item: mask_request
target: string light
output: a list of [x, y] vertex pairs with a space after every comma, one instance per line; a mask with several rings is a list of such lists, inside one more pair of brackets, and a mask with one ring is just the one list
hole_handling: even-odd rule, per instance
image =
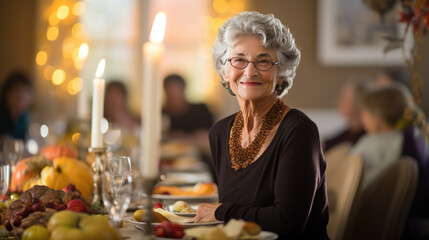
[[57, 15], [58, 19], [62, 19], [60, 20], [67, 18], [69, 14], [69, 7], [67, 5], [63, 5], [59, 7], [57, 11]]
[[73, 7], [72, 11], [74, 15], [79, 16], [83, 14], [85, 12], [86, 8], [86, 4], [83, 2], [78, 2], [74, 4]]
[[61, 69], [57, 69], [57, 71], [56, 69], [52, 75], [52, 83], [55, 85], [59, 85], [63, 83], [66, 77], [66, 75], [65, 71]]
[[59, 34], [59, 30], [58, 27], [54, 26], [52, 26], [48, 28], [47, 33], [47, 38], [49, 41], [53, 41], [57, 39]]
[[[35, 57], [35, 61], [39, 68], [40, 74], [54, 86], [59, 87], [57, 89], [65, 92], [71, 95], [77, 94], [81, 88], [81, 80], [78, 76], [80, 71], [83, 67], [83, 61], [79, 56], [79, 49], [82, 44], [85, 30], [83, 24], [78, 22], [80, 16], [86, 12], [86, 2], [77, 0], [63, 1], [57, 0], [46, 6], [46, 10], [43, 14], [43, 18], [46, 22], [46, 38], [42, 39], [42, 43]], [[86, 43], [87, 52], [88, 47]], [[68, 81], [67, 79], [74, 79]], [[53, 89], [51, 91], [57, 91]]]
[[40, 66], [44, 65], [45, 63], [46, 65], [47, 57], [47, 53], [44, 51], [39, 51], [36, 56], [36, 64]]

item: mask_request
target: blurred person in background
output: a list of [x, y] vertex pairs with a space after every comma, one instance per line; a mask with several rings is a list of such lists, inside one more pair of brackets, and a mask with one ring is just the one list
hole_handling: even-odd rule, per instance
[[406, 69], [400, 68], [388, 68], [379, 73], [376, 77], [376, 85], [379, 86], [387, 86], [392, 84], [393, 83], [398, 83], [404, 85], [406, 88], [411, 89], [410, 82], [409, 78], [410, 78], [409, 74]]
[[165, 102], [163, 109], [163, 113], [167, 115], [169, 119], [169, 136], [175, 138], [188, 137], [190, 136], [195, 138], [194, 142], [197, 143], [202, 140], [207, 141], [209, 128], [213, 125], [213, 117], [207, 106], [203, 103], [195, 104], [188, 102], [185, 96], [186, 83], [182, 76], [175, 74], [167, 76], [164, 80]]
[[0, 90], [0, 149], [2, 149], [3, 142], [8, 138], [20, 139], [25, 140], [28, 134], [28, 127], [30, 120], [30, 113], [29, 109], [33, 101], [33, 83], [29, 76], [20, 71], [15, 71], [7, 76]]
[[200, 156], [202, 160], [209, 168], [214, 182], [217, 182], [216, 176], [213, 165], [211, 160], [208, 135], [209, 130], [213, 123], [213, 116], [206, 104], [202, 103], [195, 104], [188, 101], [185, 95], [186, 83], [183, 77], [177, 74], [171, 74], [164, 78], [163, 84], [165, 95], [165, 104], [162, 110], [163, 114], [168, 118], [167, 138], [176, 140], [185, 141], [195, 146], [199, 149]]
[[133, 167], [136, 167], [139, 162], [137, 160], [140, 152], [139, 151], [140, 132], [139, 130], [141, 122], [139, 116], [133, 114], [129, 108], [128, 103], [128, 94], [126, 86], [122, 81], [116, 80], [111, 80], [106, 84], [104, 107], [104, 117], [109, 123], [108, 131], [103, 135], [104, 141], [108, 145], [108, 150], [119, 154], [130, 156], [133, 163]]
[[107, 84], [105, 92], [104, 111], [104, 116], [110, 123], [118, 125], [123, 129], [132, 130], [140, 126], [140, 120], [138, 116], [133, 115], [128, 107], [128, 100], [127, 102], [128, 95], [126, 87], [124, 83], [120, 81], [116, 80], [112, 80]]
[[365, 134], [365, 130], [363, 127], [360, 116], [361, 114], [361, 102], [364, 95], [369, 91], [370, 87], [370, 81], [365, 77], [355, 77], [350, 79], [344, 84], [342, 88], [339, 96], [337, 100], [337, 108], [341, 115], [346, 121], [346, 128], [341, 130], [341, 131], [330, 138], [324, 140], [323, 148], [325, 152], [329, 151], [333, 147], [342, 143], [347, 142], [353, 145]]
[[400, 68], [391, 68], [385, 70], [379, 74], [376, 79], [376, 84], [379, 86], [398, 86], [403, 89], [407, 98], [409, 109], [408, 117], [402, 121], [403, 128], [402, 133], [403, 137], [402, 156], [409, 156], [416, 160], [419, 172], [418, 177], [418, 183], [415, 195], [408, 217], [402, 239], [429, 239], [429, 235], [426, 230], [427, 229], [426, 224], [429, 220], [429, 152], [428, 143], [426, 143], [418, 128], [413, 124], [413, 118], [422, 110], [414, 101], [411, 91], [410, 76], [406, 69]]
[[403, 140], [402, 130], [399, 124], [403, 116], [407, 106], [407, 101], [403, 90], [395, 86], [387, 86], [372, 90], [363, 97], [361, 115], [363, 126], [366, 132], [351, 150], [352, 153], [357, 153], [362, 155], [364, 162], [364, 173], [363, 188], [365, 189], [378, 175], [381, 172], [400, 159], [404, 138]]

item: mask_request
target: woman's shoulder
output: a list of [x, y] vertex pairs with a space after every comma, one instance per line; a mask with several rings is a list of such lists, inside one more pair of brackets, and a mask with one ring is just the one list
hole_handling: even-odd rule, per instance
[[294, 108], [292, 108], [286, 115], [282, 121], [282, 125], [287, 127], [293, 129], [300, 125], [311, 126], [313, 126], [317, 128], [316, 124], [303, 112], [298, 109]]
[[212, 132], [216, 132], [220, 130], [221, 129], [229, 128], [231, 126], [232, 122], [234, 119], [237, 113], [235, 113], [218, 121], [214, 123], [210, 130]]

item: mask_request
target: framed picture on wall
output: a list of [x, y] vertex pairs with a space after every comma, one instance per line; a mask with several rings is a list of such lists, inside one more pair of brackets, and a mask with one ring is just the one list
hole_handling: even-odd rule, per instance
[[405, 24], [399, 22], [400, 1], [389, 11], [384, 16], [384, 21], [381, 21], [380, 15], [365, 4], [363, 0], [318, 0], [318, 47], [318, 58], [321, 63], [326, 66], [384, 66], [405, 65], [405, 58], [408, 57], [412, 42], [411, 30], [407, 34], [404, 48], [398, 48], [384, 53], [384, 49], [389, 42], [384, 37], [388, 35], [396, 37], [403, 37], [405, 30]]

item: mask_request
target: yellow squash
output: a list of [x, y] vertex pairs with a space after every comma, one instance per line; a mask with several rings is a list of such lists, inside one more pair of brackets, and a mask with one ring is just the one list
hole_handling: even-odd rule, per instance
[[43, 169], [41, 173], [41, 180], [42, 184], [47, 186], [56, 190], [60, 190], [67, 187], [70, 184], [74, 184], [81, 193], [88, 201], [94, 189], [92, 169], [84, 162], [74, 158], [61, 157], [55, 159], [52, 167], [48, 166]]

